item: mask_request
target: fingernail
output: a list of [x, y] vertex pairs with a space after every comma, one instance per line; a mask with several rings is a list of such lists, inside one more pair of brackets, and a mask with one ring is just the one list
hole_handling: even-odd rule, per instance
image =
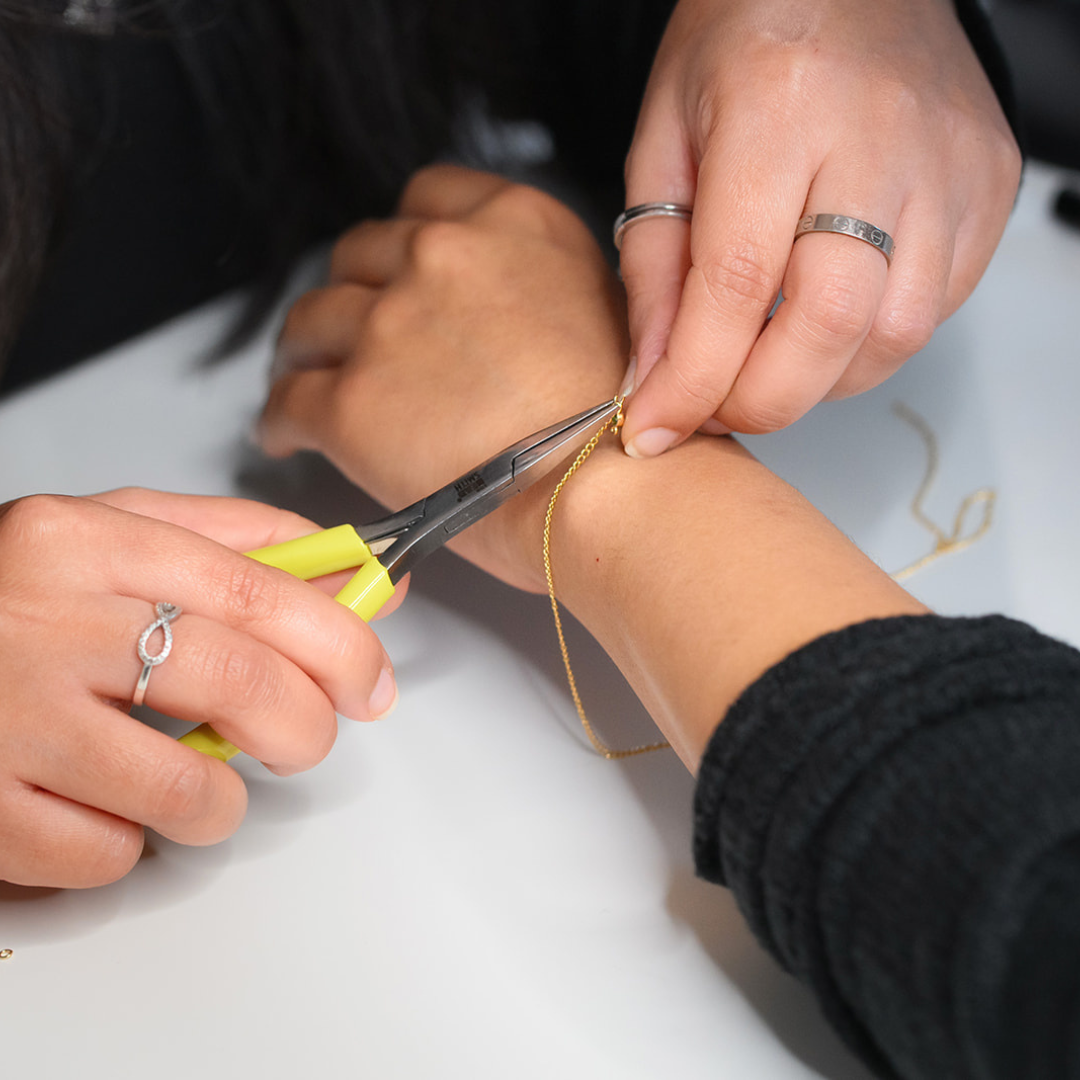
[[281, 766], [263, 762], [263, 766], [274, 775], [285, 778], [295, 775], [302, 770], [294, 766]]
[[637, 356], [635, 355], [630, 358], [624, 379], [619, 391], [619, 396], [628, 397], [633, 393], [636, 388]]
[[398, 688], [391, 669], [387, 667], [382, 670], [369, 700], [369, 713], [372, 719], [380, 720], [390, 715], [396, 707], [398, 702]]
[[673, 430], [659, 427], [645, 430], [637, 435], [626, 444], [625, 449], [626, 454], [635, 459], [653, 458], [663, 453], [672, 446], [679, 437], [678, 433]]
[[720, 436], [731, 434], [733, 430], [727, 426], [712, 418], [708, 418], [700, 425], [699, 430], [704, 434]]

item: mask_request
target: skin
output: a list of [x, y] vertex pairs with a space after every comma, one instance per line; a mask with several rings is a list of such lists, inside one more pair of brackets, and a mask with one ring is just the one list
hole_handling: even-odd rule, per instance
[[[679, 0], [655, 60], [626, 167], [626, 205], [666, 200], [694, 207], [692, 224], [670, 219], [643, 220], [625, 233], [620, 261], [629, 299], [632, 367], [626, 389], [634, 389], [622, 435], [629, 450], [643, 457], [664, 451], [694, 430], [760, 432], [788, 426], [824, 398], [854, 395], [881, 383], [928, 341], [934, 329], [966, 299], [984, 272], [1012, 208], [1020, 177], [1020, 154], [1000, 106], [948, 0]], [[823, 212], [860, 217], [892, 234], [897, 248], [892, 266], [873, 247], [848, 237], [818, 232], [791, 242], [802, 215]], [[768, 324], [767, 317], [781, 288], [785, 301]]]
[[21, 885], [79, 887], [107, 884], [129, 872], [142, 851], [145, 826], [185, 845], [215, 844], [235, 831], [246, 812], [246, 790], [236, 771], [178, 743], [127, 714], [141, 666], [134, 644], [154, 618], [154, 601], [166, 597], [184, 609], [173, 625], [174, 647], [168, 660], [153, 670], [146, 694], [147, 706], [193, 723], [210, 722], [223, 736], [282, 776], [313, 766], [331, 749], [337, 729], [336, 712], [364, 720], [391, 708], [395, 697], [390, 663], [373, 631], [324, 592], [237, 553], [312, 532], [314, 524], [293, 514], [244, 500], [193, 497], [130, 489], [88, 498], [33, 496], [0, 506], [0, 833], [0, 879]]
[[[333, 254], [332, 284], [301, 299], [286, 321], [280, 343], [280, 373], [260, 424], [263, 445], [276, 456], [304, 448], [321, 451], [358, 484], [389, 506], [401, 506], [448, 481], [526, 433], [610, 397], [619, 381], [625, 344], [621, 291], [583, 224], [550, 197], [485, 174], [444, 166], [424, 171], [409, 185], [396, 220], [364, 223], [342, 238]], [[865, 619], [926, 611], [862, 554], [805, 500], [731, 440], [694, 436], [672, 453], [643, 463], [628, 459], [613, 437], [602, 444], [561, 495], [551, 542], [558, 594], [611, 654], [689, 769], [695, 769], [709, 735], [741, 690], [790, 651], [831, 630]], [[461, 555], [521, 589], [544, 591], [540, 538], [548, 498], [563, 469], [557, 467], [541, 482], [459, 536], [452, 544]]]
[[[652, 456], [702, 430], [766, 431], [789, 424], [823, 397], [859, 393], [888, 377], [972, 291], [995, 248], [1018, 185], [1020, 155], [949, 0], [679, 0], [657, 56], [627, 164], [627, 205], [661, 199], [694, 205], [693, 224], [650, 220], [628, 231], [621, 254], [630, 321], [621, 295], [584, 230], [558, 203], [487, 177], [445, 171], [426, 174], [407, 191], [398, 223], [361, 225], [337, 246], [332, 287], [298, 304], [281, 339], [283, 371], [266, 413], [264, 438], [274, 452], [318, 448], [385, 503], [403, 505], [523, 434], [610, 395], [634, 356], [624, 441], [638, 456]], [[0, 685], [14, 688], [0, 705], [0, 878], [24, 884], [82, 886], [114, 881], [137, 861], [145, 825], [184, 843], [211, 843], [231, 833], [242, 819], [246, 795], [236, 774], [125, 716], [139, 665], [132, 646], [162, 596], [182, 605], [174, 655], [150, 679], [148, 705], [195, 722], [207, 721], [278, 774], [312, 766], [330, 749], [336, 711], [363, 719], [391, 708], [396, 693], [389, 662], [372, 632], [317, 591], [235, 553], [312, 530], [311, 523], [256, 504], [129, 491], [80, 500], [36, 496], [0, 507]], [[806, 504], [731, 442], [690, 438], [670, 462], [629, 473], [627, 458], [605, 445], [565, 494], [555, 535], [561, 594], [611, 652], [691, 768], [708, 732], [741, 687], [803, 640], [860, 618], [921, 609], [859, 555]], [[539, 590], [537, 538], [549, 482], [468, 532], [457, 544], [465, 556], [521, 588]], [[877, 252], [846, 237], [790, 238], [806, 211], [861, 216], [893, 234], [898, 250], [891, 270]], [[659, 522], [679, 523], [665, 532], [666, 576], [641, 578], [642, 544]], [[83, 539], [79, 565], [70, 559], [70, 535]], [[781, 287], [786, 301], [762, 330]]]

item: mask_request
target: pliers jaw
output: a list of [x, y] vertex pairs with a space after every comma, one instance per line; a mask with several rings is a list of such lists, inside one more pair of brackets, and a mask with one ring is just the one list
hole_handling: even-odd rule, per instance
[[540, 478], [547, 470], [543, 466], [567, 452], [586, 435], [594, 434], [604, 424], [618, 416], [621, 402], [615, 399], [545, 428], [523, 439], [421, 500], [389, 517], [356, 530], [386, 570], [394, 585], [417, 563], [469, 526], [493, 511]]

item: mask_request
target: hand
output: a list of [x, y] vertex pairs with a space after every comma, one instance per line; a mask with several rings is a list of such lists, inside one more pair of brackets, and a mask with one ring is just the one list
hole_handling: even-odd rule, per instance
[[[1020, 158], [1002, 111], [948, 0], [679, 0], [656, 57], [627, 164], [627, 205], [663, 200], [694, 206], [692, 224], [665, 218], [642, 221], [626, 232], [621, 252], [638, 386], [628, 405], [623, 441], [641, 457], [659, 453], [694, 430], [760, 432], [789, 425], [821, 399], [859, 394], [889, 377], [967, 297], [981, 276], [998, 242], [1018, 188]], [[836, 213], [864, 219], [892, 234], [896, 247], [892, 266], [870, 245], [846, 236], [816, 232], [791, 243], [798, 223], [805, 213]], [[766, 318], [781, 287], [785, 300], [767, 326]]]
[[[613, 392], [622, 370], [624, 314], [617, 285], [585, 227], [564, 207], [537, 191], [459, 168], [439, 167], [418, 174], [404, 196], [399, 219], [357, 226], [338, 243], [332, 258], [332, 284], [301, 299], [286, 321], [279, 345], [279, 374], [262, 421], [263, 444], [278, 455], [303, 447], [324, 452], [354, 481], [394, 508], [434, 489], [532, 430], [597, 403]], [[559, 596], [612, 656], [688, 766], [694, 768], [707, 739], [731, 701], [769, 666], [815, 636], [862, 619], [923, 610], [800, 497], [732, 440], [692, 437], [676, 453], [645, 463], [629, 461], [613, 440], [599, 447], [560, 499], [554, 547]], [[477, 564], [521, 588], [544, 589], [540, 541], [546, 504], [561, 469], [458, 536], [454, 547]]]
[[[349, 478], [394, 509], [420, 498], [532, 431], [603, 401], [615, 392], [622, 374], [625, 314], [619, 288], [585, 226], [562, 204], [535, 190], [462, 168], [442, 166], [420, 172], [405, 191], [397, 219], [359, 224], [339, 241], [333, 253], [329, 287], [304, 295], [288, 315], [279, 343], [279, 377], [270, 394], [260, 431], [265, 449], [280, 456], [304, 447], [322, 452]], [[460, 536], [453, 546], [460, 553], [520, 588], [540, 590], [538, 494], [529, 491]]]
[[[17, 884], [80, 888], [114, 881], [133, 867], [142, 849], [144, 824], [177, 842], [200, 845], [218, 842], [236, 830], [246, 811], [246, 789], [236, 772], [127, 716], [140, 665], [135, 646], [140, 634], [154, 619], [154, 602], [167, 599], [184, 610], [173, 624], [174, 646], [169, 659], [154, 669], [146, 693], [147, 706], [194, 723], [209, 722], [230, 741], [282, 776], [312, 766], [329, 751], [336, 733], [335, 711], [363, 720], [393, 705], [392, 667], [373, 631], [326, 593], [236, 553], [312, 532], [316, 527], [299, 516], [244, 500], [198, 498], [127, 489], [88, 499], [36, 495], [0, 506], [0, 820], [0, 878]], [[160, 648], [160, 632], [148, 647]]]

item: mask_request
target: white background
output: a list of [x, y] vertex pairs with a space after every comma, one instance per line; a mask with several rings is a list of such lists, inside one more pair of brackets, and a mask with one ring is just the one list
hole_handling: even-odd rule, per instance
[[[566, 689], [545, 600], [515, 595], [444, 553], [421, 566], [404, 609], [378, 625], [397, 666], [402, 702], [393, 718], [363, 728], [345, 723], [332, 757], [309, 774], [281, 781], [238, 759], [252, 796], [248, 819], [235, 837], [214, 849], [187, 849], [152, 837], [146, 857], [123, 882], [88, 892], [35, 891], [0, 885], [0, 945], [15, 951], [0, 967], [0, 1071], [9, 1076], [110, 1078], [264, 1077], [493, 1078], [865, 1078], [831, 1034], [812, 1001], [750, 938], [728, 893], [695, 880], [689, 853], [691, 780], [670, 753], [609, 764], [585, 748]], [[747, 441], [889, 570], [910, 563], [930, 546], [907, 509], [926, 462], [921, 440], [889, 411], [897, 399], [923, 413], [940, 439], [941, 467], [928, 507], [947, 526], [964, 494], [988, 484], [999, 492], [995, 525], [977, 547], [933, 565], [910, 583], [914, 593], [944, 613], [1006, 612], [1080, 645], [1076, 415], [1080, 378], [1074, 316], [1080, 296], [1080, 235], [1052, 222], [1048, 207], [1061, 177], [1031, 167], [1005, 241], [975, 297], [893, 381], [861, 399], [823, 407], [787, 433]], [[316, 460], [265, 463], [244, 439], [263, 396], [269, 337], [216, 368], [199, 361], [222, 327], [228, 305], [217, 305], [0, 405], [0, 500], [38, 491], [89, 492], [126, 484], [258, 497], [305, 512], [326, 524], [366, 519], [372, 508]], [[622, 746], [649, 734], [649, 723], [605, 659], [579, 631], [570, 639], [587, 706], [606, 737]]]

